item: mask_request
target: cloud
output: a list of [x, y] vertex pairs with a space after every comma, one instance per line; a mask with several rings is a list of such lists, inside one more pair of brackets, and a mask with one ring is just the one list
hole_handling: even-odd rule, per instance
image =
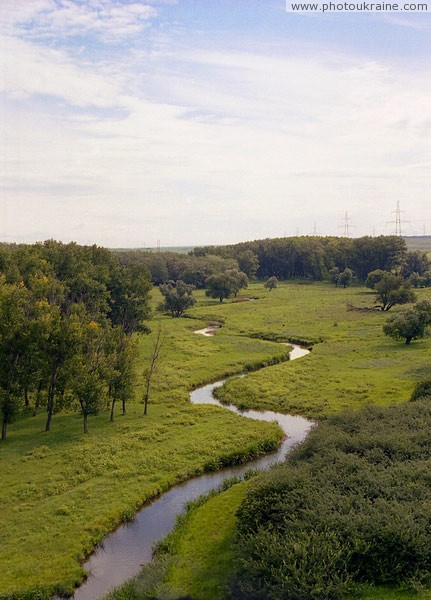
[[38, 39], [93, 35], [108, 43], [116, 42], [139, 35], [147, 27], [148, 21], [157, 17], [158, 11], [153, 2], [125, 2], [121, 0], [33, 0], [29, 2], [25, 0], [4, 0], [0, 10], [0, 23], [4, 31], [9, 33], [13, 31], [21, 35]]
[[[21, 17], [12, 3], [4, 3], [1, 14], [13, 29], [1, 41], [3, 59], [0, 86], [3, 93], [2, 153], [5, 236], [26, 235], [28, 240], [51, 236], [114, 245], [137, 245], [161, 238], [166, 244], [223, 242], [295, 232], [297, 225], [307, 234], [319, 214], [318, 228], [334, 234], [346, 207], [358, 226], [356, 233], [371, 233], [365, 229], [366, 220], [389, 217], [395, 198], [406, 204], [413, 195], [420, 210], [428, 211], [431, 115], [431, 83], [425, 71], [361, 57], [309, 48], [307, 54], [274, 46], [270, 51], [197, 44], [185, 34], [180, 41], [165, 31], [163, 45], [125, 47], [114, 49], [103, 41], [117, 30], [119, 38], [147, 26], [159, 4], [93, 0], [82, 2], [37, 0], [21, 3]], [[73, 51], [66, 40], [80, 30], [102, 40], [93, 58]], [[59, 38], [55, 45], [43, 37], [51, 33]]]

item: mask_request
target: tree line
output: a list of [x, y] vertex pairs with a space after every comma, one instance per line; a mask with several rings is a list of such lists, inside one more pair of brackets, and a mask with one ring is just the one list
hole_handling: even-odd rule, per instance
[[80, 246], [74, 243], [66, 244], [51, 240], [33, 245], [0, 245], [0, 414], [2, 418], [2, 439], [6, 438], [8, 424], [12, 422], [22, 408], [35, 414], [43, 405], [47, 415], [45, 430], [50, 431], [54, 414], [64, 408], [78, 407], [83, 417], [84, 431], [88, 432], [88, 415], [97, 414], [101, 407], [110, 404], [113, 420], [116, 402], [121, 402], [124, 413], [127, 400], [133, 395], [136, 351], [133, 333], [146, 330], [145, 322], [149, 317], [150, 274], [145, 266], [139, 264], [121, 265], [117, 256], [108, 250], [97, 246]]
[[152, 282], [157, 285], [179, 280], [198, 289], [205, 289], [208, 278], [234, 269], [244, 274], [250, 279], [266, 280], [274, 276], [279, 280], [303, 279], [316, 280], [329, 280], [339, 285], [349, 285], [353, 278], [364, 283], [369, 273], [376, 270], [394, 272], [409, 280], [413, 287], [423, 287], [431, 285], [431, 272], [430, 263], [425, 253], [420, 251], [408, 252], [405, 240], [396, 236], [388, 236], [351, 238], [306, 236], [299, 237], [258, 240], [231, 245], [198, 247], [188, 253], [154, 252], [135, 250], [118, 252], [120, 265], [145, 264], [151, 273]]

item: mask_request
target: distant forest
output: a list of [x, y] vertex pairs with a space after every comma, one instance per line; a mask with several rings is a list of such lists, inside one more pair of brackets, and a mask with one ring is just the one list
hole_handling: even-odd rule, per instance
[[208, 246], [195, 248], [187, 254], [175, 252], [152, 252], [137, 250], [126, 250], [118, 251], [120, 263], [127, 265], [133, 263], [145, 264], [151, 273], [153, 283], [158, 284], [171, 280], [181, 280], [198, 288], [204, 288], [206, 279], [211, 275], [230, 269], [238, 269], [251, 278], [262, 280], [274, 276], [281, 280], [299, 279], [320, 280], [328, 279], [331, 269], [351, 269], [358, 281], [365, 281], [369, 272], [379, 269], [387, 271], [400, 269], [406, 259], [408, 249], [404, 239], [396, 236], [381, 236], [377, 237], [346, 238], [334, 237], [296, 237], [258, 240], [223, 246]]

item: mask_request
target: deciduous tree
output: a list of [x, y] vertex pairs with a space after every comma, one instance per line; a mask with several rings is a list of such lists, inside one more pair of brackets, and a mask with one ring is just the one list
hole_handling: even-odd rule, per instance
[[197, 302], [193, 295], [194, 286], [187, 284], [180, 280], [177, 281], [171, 281], [165, 284], [163, 284], [159, 287], [160, 291], [164, 298], [164, 300], [160, 305], [160, 309], [170, 313], [172, 317], [180, 317], [187, 309], [192, 307]]

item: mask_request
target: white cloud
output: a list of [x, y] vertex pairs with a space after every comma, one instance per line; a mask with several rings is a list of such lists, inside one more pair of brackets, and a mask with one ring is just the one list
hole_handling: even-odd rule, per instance
[[[309, 234], [317, 214], [327, 214], [318, 227], [334, 234], [347, 207], [358, 227], [356, 233], [370, 233], [366, 223], [388, 220], [396, 198], [406, 203], [414, 195], [415, 205], [429, 214], [431, 102], [431, 81], [424, 71], [411, 72], [379, 61], [327, 53], [271, 55], [260, 52], [208, 50], [175, 46], [152, 52], [109, 53], [96, 62], [72, 55], [66, 45], [59, 49], [10, 34], [3, 37], [0, 87], [5, 95], [2, 127], [5, 215], [8, 229], [0, 236], [57, 237], [115, 245], [137, 245], [161, 239], [167, 244], [220, 242], [293, 233], [297, 226]], [[48, 17], [46, 29], [71, 35], [75, 30], [91, 31], [99, 36], [143, 26], [155, 14], [144, 10], [150, 3], [121, 4], [117, 1], [59, 2], [53, 10], [50, 0], [35, 3]], [[42, 19], [23, 2], [21, 22], [34, 22], [30, 37], [43, 32]], [[12, 3], [6, 5], [8, 23], [20, 24]]]
[[146, 27], [149, 20], [157, 16], [158, 12], [152, 2], [125, 2], [121, 0], [31, 0], [3, 0], [0, 10], [0, 23], [4, 31], [9, 33], [14, 32], [34, 38], [57, 38], [63, 36], [84, 36], [88, 34], [92, 34], [107, 42], [123, 40], [140, 34]]

